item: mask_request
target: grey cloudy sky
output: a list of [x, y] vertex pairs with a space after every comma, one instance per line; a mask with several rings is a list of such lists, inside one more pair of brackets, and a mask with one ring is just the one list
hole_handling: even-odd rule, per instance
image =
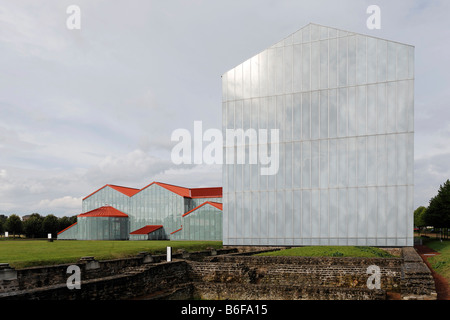
[[[175, 143], [170, 140], [171, 132], [179, 127], [192, 130], [194, 120], [203, 120], [203, 128], [221, 128], [221, 75], [232, 68], [311, 22], [414, 45], [416, 49], [415, 136], [415, 206], [426, 205], [442, 183], [450, 176], [450, 92], [449, 88], [450, 4], [448, 0], [343, 1], [307, 0], [224, 0], [90, 1], [84, 0], [12, 1], [0, 0], [0, 213], [73, 215], [80, 213], [82, 198], [107, 183], [140, 188], [155, 180], [191, 187], [221, 186], [221, 168], [217, 166], [177, 166], [171, 163], [170, 152]], [[366, 27], [367, 7], [375, 3], [381, 7], [381, 30], [370, 30]], [[81, 8], [81, 30], [67, 30], [67, 7], [74, 4]]]

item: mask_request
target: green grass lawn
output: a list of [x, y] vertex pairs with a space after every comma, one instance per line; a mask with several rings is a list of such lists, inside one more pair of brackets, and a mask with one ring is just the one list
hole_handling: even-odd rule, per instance
[[434, 256], [427, 258], [427, 259], [434, 271], [446, 278], [450, 284], [450, 241], [445, 241], [441, 242], [438, 240], [427, 240], [423, 243], [430, 248], [440, 253], [440, 255]]
[[0, 240], [0, 263], [8, 263], [13, 267], [17, 269], [26, 267], [44, 265], [50, 265], [76, 262], [80, 257], [89, 256], [93, 256], [98, 260], [112, 259], [130, 256], [134, 256], [140, 252], [145, 251], [155, 254], [166, 252], [166, 246], [172, 247], [172, 252], [176, 253], [177, 249], [184, 249], [188, 251], [199, 251], [204, 250], [209, 247], [222, 248], [222, 241], [88, 241], [62, 240], [50, 242], [46, 240], [17, 240]]
[[394, 256], [387, 252], [381, 249], [372, 247], [354, 247], [332, 246], [315, 246], [311, 247], [300, 247], [292, 248], [284, 250], [262, 253], [256, 255], [263, 256], [300, 256], [319, 257], [323, 256], [328, 257], [381, 257], [385, 258], [394, 257]]

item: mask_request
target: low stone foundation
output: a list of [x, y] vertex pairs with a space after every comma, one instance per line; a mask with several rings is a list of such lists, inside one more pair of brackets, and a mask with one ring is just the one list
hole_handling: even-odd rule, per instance
[[[62, 265], [30, 268], [15, 270], [3, 264], [0, 270], [0, 299], [29, 300], [40, 299], [45, 300], [106, 299], [196, 299], [219, 300], [223, 299], [248, 300], [384, 300], [395, 295], [403, 299], [436, 299], [434, 281], [429, 270], [413, 248], [403, 248], [401, 258], [371, 258], [252, 256], [249, 250], [230, 248], [222, 250], [213, 250], [192, 253], [180, 252], [173, 256], [173, 262], [165, 262], [165, 255], [152, 256], [144, 252], [133, 258], [102, 261], [97, 261], [92, 257], [86, 257], [77, 263], [81, 272], [81, 289], [69, 289], [66, 284], [68, 277], [67, 269], [70, 264]], [[369, 276], [367, 267], [377, 265], [380, 269], [380, 289], [369, 289], [367, 283]], [[275, 250], [269, 248], [259, 250]]]

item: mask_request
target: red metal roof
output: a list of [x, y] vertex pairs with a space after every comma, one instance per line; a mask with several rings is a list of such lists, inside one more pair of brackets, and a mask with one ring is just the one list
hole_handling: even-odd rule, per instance
[[153, 182], [141, 189], [137, 189], [113, 185], [108, 184], [90, 194], [82, 199], [84, 200], [106, 187], [112, 188], [130, 197], [140, 192], [154, 184], [155, 184], [183, 197], [190, 198], [205, 198], [222, 197], [222, 187], [202, 188], [193, 188], [191, 189], [174, 185], [158, 182]]
[[120, 192], [125, 195], [129, 196], [129, 197], [135, 194], [141, 190], [138, 189], [120, 186], [112, 185], [108, 184], [98, 189], [92, 193], [82, 199], [83, 200], [84, 200], [101, 190], [106, 187], [109, 187], [115, 189], [115, 190]]
[[163, 227], [162, 225], [147, 225], [143, 227], [130, 233], [131, 234], [137, 234], [142, 235], [151, 233]]
[[78, 217], [128, 217], [128, 215], [116, 209], [111, 206], [104, 206], [99, 208], [98, 208], [82, 214], [79, 214]]
[[111, 185], [107, 185], [110, 187], [130, 197], [139, 192], [141, 190], [139, 189], [138, 189], [126, 187]]
[[220, 210], [223, 210], [223, 206], [222, 203], [220, 203], [207, 201], [202, 204], [191, 210], [182, 215], [182, 217], [184, 217], [200, 208], [201, 207], [207, 204], [211, 205]]
[[178, 232], [182, 230], [183, 229], [182, 225], [181, 228], [174, 231], [169, 234], [173, 234]]
[[58, 235], [69, 229], [77, 224], [77, 222], [75, 222], [75, 223], [71, 225], [57, 233]]
[[222, 188], [220, 187], [215, 187], [211, 188], [198, 188], [190, 189], [191, 193], [191, 195], [190, 193], [191, 198], [199, 198], [218, 197], [222, 197]]

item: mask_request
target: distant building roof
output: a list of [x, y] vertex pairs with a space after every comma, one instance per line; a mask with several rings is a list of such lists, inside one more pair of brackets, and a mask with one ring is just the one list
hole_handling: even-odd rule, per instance
[[108, 184], [98, 189], [92, 193], [82, 199], [83, 200], [84, 200], [88, 198], [99, 191], [107, 187], [113, 188], [115, 190], [120, 192], [125, 195], [130, 197], [140, 191], [140, 189], [126, 187]]
[[188, 198], [215, 198], [222, 197], [222, 187], [200, 188], [187, 188], [169, 184], [158, 182], [153, 182], [141, 189], [130, 188], [121, 186], [112, 185], [108, 184], [90, 194], [82, 199], [84, 200], [106, 187], [109, 187], [114, 189], [129, 197], [131, 197], [149, 187], [155, 184], [172, 192], [180, 196]]
[[220, 203], [207, 201], [205, 202], [193, 209], [189, 211], [182, 215], [182, 217], [184, 217], [193, 212], [197, 210], [205, 205], [210, 205], [222, 211], [223, 210], [223, 206], [222, 203]]
[[145, 226], [130, 233], [130, 234], [135, 235], [143, 235], [151, 233], [164, 227], [161, 225], [147, 225]]
[[77, 222], [74, 223], [66, 228], [57, 233], [58, 235], [71, 228], [77, 224]]
[[82, 214], [79, 214], [78, 217], [128, 217], [128, 215], [116, 209], [111, 206], [104, 206], [99, 208], [98, 208]]

